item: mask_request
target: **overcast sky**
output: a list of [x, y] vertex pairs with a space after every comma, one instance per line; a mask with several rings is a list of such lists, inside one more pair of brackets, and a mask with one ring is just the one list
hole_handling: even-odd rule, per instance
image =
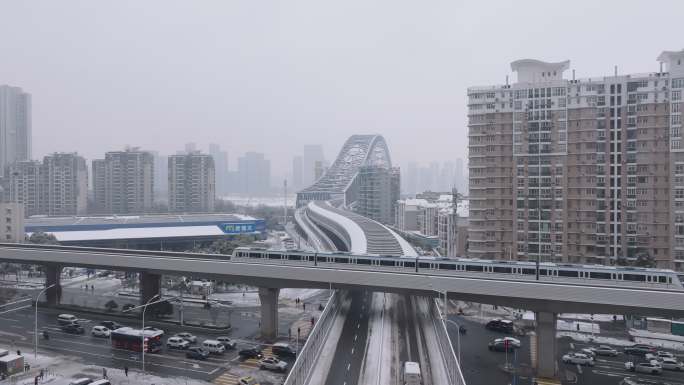
[[300, 152], [303, 144], [323, 143], [327, 158], [333, 158], [348, 135], [359, 133], [380, 133], [388, 140], [394, 163], [444, 161], [467, 156], [466, 87], [504, 82], [512, 60], [530, 58], [554, 61], [569, 59], [578, 77], [609, 74], [617, 64], [621, 73], [657, 71], [656, 57], [663, 50], [684, 49], [684, 1], [495, 1], [311, 0], [131, 1], [0, 0], [0, 84], [18, 85], [33, 95], [34, 158], [53, 151], [77, 151], [88, 158], [101, 157], [104, 152], [132, 145], [171, 154], [191, 140], [204, 148], [212, 141], [228, 149], [233, 169], [235, 156], [250, 150], [264, 152], [272, 159], [275, 174], [289, 173], [292, 156]]

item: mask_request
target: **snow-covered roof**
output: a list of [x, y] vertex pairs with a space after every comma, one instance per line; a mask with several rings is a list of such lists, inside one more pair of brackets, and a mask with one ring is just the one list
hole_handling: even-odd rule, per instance
[[[328, 202], [310, 202], [307, 207], [314, 212], [331, 220], [340, 225], [346, 231], [350, 238], [351, 244], [351, 252], [365, 254], [367, 251], [367, 240], [364, 232], [357, 223], [347, 217], [334, 212], [327, 208], [332, 208]], [[321, 207], [318, 203], [329, 206], [328, 207]]]
[[457, 208], [457, 215], [460, 217], [469, 217], [469, 200], [462, 200], [458, 203]]
[[[215, 236], [222, 236], [227, 235], [217, 225], [210, 225], [208, 226], [182, 226], [160, 227], [121, 228], [98, 230], [53, 231], [49, 233], [54, 235], [58, 241], [66, 242], [81, 241], [107, 240], [130, 239], [159, 238], [192, 237]], [[32, 234], [28, 233], [29, 237]]]

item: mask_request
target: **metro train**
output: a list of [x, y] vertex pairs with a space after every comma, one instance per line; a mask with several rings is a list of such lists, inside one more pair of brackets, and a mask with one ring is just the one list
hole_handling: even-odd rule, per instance
[[[430, 257], [408, 257], [357, 255], [345, 252], [314, 252], [269, 250], [256, 248], [240, 247], [234, 250], [233, 259], [259, 259], [271, 262], [284, 261], [315, 265], [336, 266], [353, 265], [397, 271], [436, 273], [460, 275], [471, 273], [482, 273], [519, 279], [536, 279], [537, 269], [535, 262], [528, 262], [458, 258], [453, 259]], [[540, 280], [558, 280], [602, 284], [610, 282], [630, 284], [641, 284], [650, 287], [657, 287], [678, 290], [683, 290], [684, 273], [678, 273], [671, 270], [631, 267], [594, 265], [561, 264], [544, 262], [539, 265]]]

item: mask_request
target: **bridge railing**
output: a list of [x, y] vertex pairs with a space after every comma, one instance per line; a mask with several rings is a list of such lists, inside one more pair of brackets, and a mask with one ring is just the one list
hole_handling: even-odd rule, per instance
[[307, 340], [302, 348], [298, 353], [297, 357], [287, 378], [284, 385], [306, 385], [316, 363], [325, 342], [340, 309], [341, 301], [341, 292], [335, 291], [329, 299], [324, 309], [314, 327], [311, 331]]
[[458, 360], [453, 347], [454, 346], [448, 332], [446, 318], [447, 314], [442, 315], [437, 300], [430, 302], [433, 321], [437, 338], [449, 379], [449, 385], [466, 385]]

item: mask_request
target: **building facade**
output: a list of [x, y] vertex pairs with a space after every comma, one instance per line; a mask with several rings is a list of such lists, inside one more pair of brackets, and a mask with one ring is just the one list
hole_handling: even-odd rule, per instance
[[32, 126], [31, 95], [25, 92], [20, 87], [13, 87], [5, 85], [0, 85], [0, 176], [5, 176], [8, 167], [14, 163], [20, 161], [27, 161], [31, 159], [32, 145]]
[[93, 193], [95, 208], [99, 213], [114, 214], [143, 213], [148, 212], [153, 208], [154, 200], [154, 167], [155, 159], [152, 153], [135, 149], [127, 149], [123, 151], [107, 152], [103, 160], [92, 160]]
[[214, 210], [215, 198], [216, 193], [215, 186], [215, 170], [213, 158], [209, 155], [194, 152], [193, 153], [170, 156], [168, 161], [169, 187], [169, 210], [172, 212], [195, 213], [204, 212], [210, 212]]
[[47, 186], [43, 178], [44, 176], [42, 163], [38, 161], [19, 161], [10, 166], [9, 171], [9, 201], [19, 203], [24, 206], [24, 212], [26, 216], [40, 215], [46, 213], [46, 203], [45, 199], [47, 192], [45, 190]]
[[396, 206], [400, 193], [399, 189], [400, 185], [399, 172], [399, 168], [388, 168], [380, 166], [361, 166], [359, 170], [357, 178], [358, 188], [358, 198], [355, 204], [354, 211], [364, 216], [384, 224], [394, 224], [395, 216]]
[[533, 60], [519, 60], [510, 65], [519, 78], [515, 84], [469, 88], [469, 192], [470, 198], [469, 257], [506, 260], [510, 254], [521, 260], [581, 263], [618, 264], [636, 263], [640, 259], [653, 260], [658, 267], [682, 269], [684, 262], [684, 150], [681, 143], [681, 114], [684, 85], [684, 51], [663, 53], [658, 59], [661, 63], [660, 71], [644, 74], [617, 75], [586, 79], [565, 79], [562, 74], [569, 68], [569, 62], [549, 63]]
[[23, 204], [19, 203], [2, 202], [0, 205], [0, 214], [5, 218], [1, 226], [0, 224], [0, 239], [3, 242], [23, 242], [25, 237], [25, 226], [24, 222], [25, 214]]
[[75, 153], [56, 153], [44, 157], [42, 167], [44, 174], [43, 179], [46, 187], [43, 190], [46, 204], [44, 214], [50, 216], [80, 215], [86, 213], [87, 209], [88, 179], [88, 174], [85, 159]]
[[271, 191], [271, 165], [269, 160], [265, 159], [264, 153], [248, 152], [238, 159], [238, 165], [236, 187], [236, 192], [250, 196], [261, 196], [268, 195]]

